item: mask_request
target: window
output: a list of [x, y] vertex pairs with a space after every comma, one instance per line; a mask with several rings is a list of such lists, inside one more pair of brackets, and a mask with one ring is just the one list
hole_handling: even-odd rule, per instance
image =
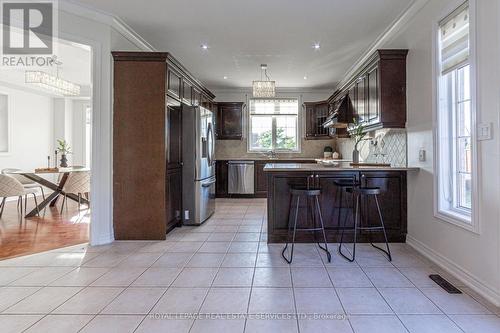
[[469, 3], [466, 2], [439, 23], [439, 35], [438, 42], [439, 48], [437, 120], [437, 187], [437, 215], [453, 222], [457, 221], [470, 226], [472, 222], [474, 167], [474, 155], [475, 151], [473, 129], [475, 125], [474, 112], [473, 90], [470, 55], [470, 26]]
[[249, 151], [299, 151], [298, 135], [298, 99], [259, 99], [255, 98], [250, 100], [249, 125]]

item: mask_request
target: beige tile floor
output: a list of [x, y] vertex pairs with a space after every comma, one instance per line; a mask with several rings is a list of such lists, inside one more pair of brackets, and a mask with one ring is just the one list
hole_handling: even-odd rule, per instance
[[[1, 333], [20, 332], [180, 332], [385, 332], [409, 332], [414, 333], [455, 332], [478, 333], [500, 332], [499, 310], [483, 301], [452, 277], [447, 275], [404, 244], [392, 244], [393, 262], [388, 262], [382, 254], [366, 244], [359, 246], [356, 263], [349, 263], [337, 254], [335, 244], [330, 244], [334, 262], [328, 264], [322, 251], [312, 244], [297, 245], [292, 266], [286, 264], [280, 254], [283, 245], [266, 245], [265, 200], [258, 199], [218, 200], [216, 213], [204, 226], [179, 228], [168, 235], [165, 242], [116, 242], [109, 245], [92, 247], [85, 244], [20, 258], [0, 261], [0, 329]], [[438, 271], [464, 291], [462, 295], [450, 295], [438, 288], [427, 276]], [[219, 314], [237, 314], [231, 317], [223, 317]]]

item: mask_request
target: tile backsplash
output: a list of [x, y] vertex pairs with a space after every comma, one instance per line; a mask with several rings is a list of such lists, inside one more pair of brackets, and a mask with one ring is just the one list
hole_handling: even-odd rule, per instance
[[[369, 132], [367, 136], [373, 139], [360, 142], [358, 149], [360, 150], [360, 161], [372, 163], [389, 163], [393, 166], [402, 167], [407, 167], [407, 134], [405, 129], [383, 129]], [[343, 158], [349, 159], [352, 157], [352, 153], [354, 146], [354, 141], [348, 138], [346, 139], [337, 139], [337, 144], [336, 148], [341, 154]]]
[[[264, 154], [258, 153], [247, 152], [247, 139], [245, 138], [242, 140], [216, 140], [215, 153], [217, 159], [224, 160], [228, 160], [238, 158], [247, 158], [251, 159], [256, 158], [261, 158]], [[301, 144], [301, 153], [279, 153], [277, 158], [322, 158], [324, 147], [327, 146], [335, 147], [335, 139], [327, 140], [308, 140], [302, 139]]]

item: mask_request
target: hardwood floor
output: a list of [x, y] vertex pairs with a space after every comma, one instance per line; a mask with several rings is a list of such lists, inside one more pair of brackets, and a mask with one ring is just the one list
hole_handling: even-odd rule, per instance
[[[61, 212], [62, 197], [55, 207], [48, 207], [40, 212], [40, 217], [36, 217], [25, 219], [24, 214], [20, 214], [17, 209], [17, 201], [7, 202], [2, 218], [0, 220], [0, 260], [13, 257], [35, 253], [87, 242], [89, 237], [90, 210], [84, 205], [81, 206], [81, 211], [78, 211], [78, 204], [68, 199], [63, 212]], [[28, 199], [28, 212], [35, 207], [32, 199]]]

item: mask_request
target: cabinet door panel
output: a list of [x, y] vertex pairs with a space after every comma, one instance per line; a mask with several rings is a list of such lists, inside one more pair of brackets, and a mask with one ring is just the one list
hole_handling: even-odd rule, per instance
[[347, 228], [353, 227], [352, 210], [353, 205], [351, 195], [346, 193], [345, 190], [335, 185], [335, 181], [340, 180], [353, 179], [355, 174], [342, 173], [337, 175], [319, 175], [319, 187], [321, 188], [320, 205], [325, 227], [328, 229], [339, 229], [345, 224]]
[[267, 162], [263, 161], [256, 161], [255, 164], [255, 196], [258, 197], [266, 197], [267, 195], [267, 175], [263, 170]]
[[[399, 172], [371, 173], [366, 172], [362, 176], [362, 182], [365, 186], [372, 187], [380, 187], [381, 193], [378, 197], [380, 207], [385, 226], [387, 230], [399, 230], [405, 227], [406, 215], [406, 185], [405, 175]], [[372, 225], [380, 225], [376, 204], [373, 198], [363, 204], [364, 215], [368, 217], [368, 222]]]
[[367, 104], [366, 98], [367, 94], [366, 93], [366, 89], [367, 83], [366, 85], [367, 78], [368, 77], [364, 76], [360, 78], [359, 78], [356, 84], [356, 113], [359, 118], [359, 122], [365, 122], [366, 120], [366, 102]]
[[183, 79], [182, 86], [182, 101], [187, 104], [190, 105], [194, 104], [193, 103], [193, 98], [192, 85], [188, 82], [184, 80]]
[[175, 97], [179, 98], [181, 97], [182, 79], [180, 75], [176, 72], [171, 69], [167, 69], [167, 81], [168, 93]]
[[228, 193], [228, 168], [227, 161], [223, 161], [220, 160], [216, 161], [216, 197], [227, 197]]
[[217, 103], [217, 122], [216, 127], [217, 139], [222, 140], [232, 140], [230, 139], [240, 140], [242, 137], [242, 123], [243, 103]]
[[182, 195], [179, 194], [179, 189], [182, 188], [182, 169], [178, 169], [171, 172], [167, 172], [166, 192], [167, 196], [166, 195], [167, 222], [167, 229], [168, 229], [180, 222], [181, 213], [182, 207]]
[[379, 94], [378, 71], [378, 66], [372, 68], [368, 73], [368, 120], [370, 123], [379, 121], [380, 117], [379, 110]]
[[[273, 214], [274, 226], [277, 229], [282, 229], [284, 232], [288, 227], [289, 218], [293, 218], [294, 214], [290, 217], [293, 206], [294, 209], [296, 203], [291, 203], [291, 197], [290, 188], [293, 186], [307, 186], [309, 182], [308, 178], [311, 174], [295, 172], [288, 176], [284, 177], [278, 176], [274, 177], [274, 187], [271, 189], [267, 189], [275, 192], [272, 195], [268, 193], [268, 199], [271, 195], [273, 199], [272, 207], [276, 209], [270, 213]], [[297, 225], [301, 227], [307, 227], [308, 223], [307, 207], [305, 200], [301, 199], [299, 203], [299, 209]]]
[[166, 123], [166, 141], [167, 169], [176, 168], [182, 168], [182, 119], [181, 106], [167, 106]]

